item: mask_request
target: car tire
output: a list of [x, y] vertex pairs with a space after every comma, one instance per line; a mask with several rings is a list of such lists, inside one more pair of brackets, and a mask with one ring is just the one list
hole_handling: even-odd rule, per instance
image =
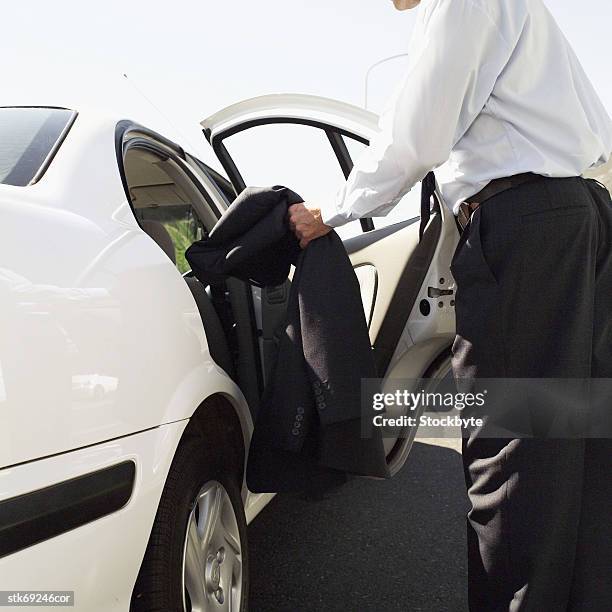
[[[248, 605], [248, 590], [249, 574], [246, 521], [240, 491], [239, 479], [230, 467], [236, 463], [213, 445], [206, 442], [199, 434], [186, 432], [178, 448], [170, 469], [155, 519], [148, 545], [132, 596], [131, 612], [188, 612], [192, 610], [232, 610], [246, 612]], [[217, 522], [211, 521], [217, 507]], [[199, 562], [194, 551], [200, 551]]]

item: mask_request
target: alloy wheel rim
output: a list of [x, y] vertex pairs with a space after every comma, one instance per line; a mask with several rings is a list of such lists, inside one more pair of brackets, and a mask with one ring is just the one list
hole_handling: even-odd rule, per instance
[[187, 612], [239, 612], [241, 603], [242, 591], [242, 550], [237, 518], [230, 498], [224, 486], [216, 481], [209, 481], [202, 487], [193, 501], [184, 538], [182, 579], [183, 609]]

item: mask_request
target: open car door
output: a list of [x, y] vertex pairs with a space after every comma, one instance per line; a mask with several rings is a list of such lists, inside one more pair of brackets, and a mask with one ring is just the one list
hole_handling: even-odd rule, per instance
[[[452, 214], [442, 206], [440, 195], [436, 192], [437, 201], [423, 238], [420, 242], [418, 209], [410, 196], [404, 198], [388, 218], [364, 219], [338, 228], [360, 283], [363, 304], [379, 375], [385, 378], [384, 390], [393, 390], [393, 379], [430, 379], [431, 389], [450, 371], [450, 348], [455, 332], [454, 301], [455, 285], [449, 267], [458, 239], [458, 231]], [[238, 193], [248, 185], [286, 185], [301, 195], [306, 202], [315, 203], [333, 197], [352, 169], [354, 159], [369, 142], [378, 129], [378, 117], [372, 113], [346, 103], [314, 96], [291, 94], [278, 94], [254, 98], [225, 108], [201, 123], [205, 135]], [[406, 428], [399, 436], [384, 439], [391, 473], [396, 472], [407, 459], [417, 428]], [[278, 322], [286, 305], [286, 287], [263, 291], [262, 296], [262, 335], [270, 341], [270, 333], [266, 331], [266, 319]], [[387, 409], [388, 416], [401, 415], [401, 410]]]

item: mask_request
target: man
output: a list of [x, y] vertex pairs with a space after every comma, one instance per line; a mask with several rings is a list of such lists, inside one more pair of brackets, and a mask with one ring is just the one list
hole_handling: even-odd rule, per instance
[[[310, 241], [353, 219], [385, 215], [413, 185], [446, 161], [452, 178], [439, 185], [445, 202], [458, 216], [463, 232], [451, 266], [457, 285], [457, 335], [452, 352], [455, 378], [612, 378], [612, 204], [606, 188], [579, 176], [588, 168], [607, 162], [612, 150], [612, 123], [563, 34], [541, 0], [393, 0], [399, 10], [420, 6], [406, 75], [381, 118], [379, 134], [358, 162], [335, 202], [321, 210], [301, 204], [290, 207], [290, 223], [305, 249]], [[612, 611], [612, 444], [606, 439], [488, 439], [474, 431], [462, 444], [465, 475], [472, 508], [468, 517], [469, 609], [479, 611]]]

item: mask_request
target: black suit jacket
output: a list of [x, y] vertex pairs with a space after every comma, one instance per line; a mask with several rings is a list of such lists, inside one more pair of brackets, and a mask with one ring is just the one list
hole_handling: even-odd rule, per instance
[[250, 490], [257, 492], [320, 488], [343, 480], [345, 473], [385, 478], [389, 476], [380, 431], [369, 426], [373, 412], [371, 407], [361, 405], [361, 379], [377, 377], [357, 279], [341, 240], [333, 231], [301, 250], [287, 223], [287, 207], [303, 200], [289, 189], [279, 186], [270, 188], [248, 188], [239, 196], [206, 239], [195, 243], [185, 253], [197, 277], [206, 283], [231, 275], [264, 286], [280, 285], [287, 279], [291, 264], [296, 265], [288, 303], [286, 324], [278, 348], [278, 355], [257, 416], [249, 456], [247, 479]]

